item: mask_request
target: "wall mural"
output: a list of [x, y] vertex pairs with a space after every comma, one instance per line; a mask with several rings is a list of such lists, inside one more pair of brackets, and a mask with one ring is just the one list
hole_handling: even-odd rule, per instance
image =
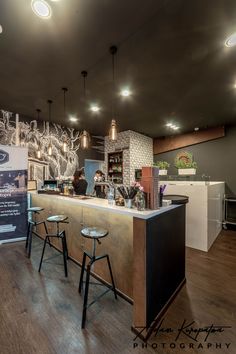
[[[65, 178], [72, 176], [77, 168], [79, 168], [79, 159], [78, 152], [80, 148], [80, 131], [73, 128], [64, 128], [57, 124], [46, 122], [38, 122], [35, 120], [27, 122], [23, 122], [19, 120], [19, 116], [7, 111], [1, 110], [0, 117], [0, 144], [7, 145], [12, 145], [27, 146], [28, 148], [30, 160], [38, 163], [43, 162], [43, 164], [47, 163], [49, 167], [48, 171], [49, 175], [48, 177], [54, 178], [58, 177]], [[91, 147], [99, 152], [103, 154], [104, 148], [104, 137], [96, 137], [96, 145]], [[49, 143], [51, 142], [53, 154], [50, 157], [47, 152]], [[63, 152], [63, 142], [67, 140], [68, 146], [68, 152]], [[37, 152], [40, 148], [41, 154], [41, 158], [37, 159]]]

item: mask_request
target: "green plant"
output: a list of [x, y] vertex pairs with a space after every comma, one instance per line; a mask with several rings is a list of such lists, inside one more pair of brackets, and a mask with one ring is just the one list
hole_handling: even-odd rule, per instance
[[174, 164], [177, 169], [181, 169], [192, 168], [196, 169], [197, 168], [197, 164], [194, 160], [193, 162], [193, 156], [191, 153], [187, 152], [182, 152], [178, 153], [175, 159], [175, 160]]
[[161, 170], [167, 170], [170, 166], [170, 164], [168, 162], [164, 161], [158, 161], [152, 164], [154, 165], [152, 166], [157, 167]]

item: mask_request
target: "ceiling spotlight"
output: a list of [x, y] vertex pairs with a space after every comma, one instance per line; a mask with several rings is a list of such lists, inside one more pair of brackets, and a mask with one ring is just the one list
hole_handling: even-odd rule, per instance
[[76, 117], [72, 116], [70, 116], [69, 120], [72, 122], [77, 122], [78, 120]]
[[128, 97], [132, 94], [131, 93], [129, 89], [124, 89], [121, 91], [121, 95], [124, 97]]
[[171, 128], [175, 130], [178, 130], [180, 128], [177, 126], [173, 125]]
[[194, 130], [195, 131], [199, 131], [199, 127], [195, 127]]
[[168, 127], [172, 127], [173, 126], [172, 123], [167, 123], [166, 126]]
[[226, 47], [232, 47], [236, 45], [236, 33], [234, 33], [226, 39], [225, 44]]
[[92, 105], [91, 107], [91, 111], [94, 112], [99, 112], [100, 109], [101, 108], [96, 105]]
[[51, 17], [51, 8], [47, 2], [43, 0], [32, 0], [31, 5], [33, 12], [38, 16], [44, 19], [47, 19]]

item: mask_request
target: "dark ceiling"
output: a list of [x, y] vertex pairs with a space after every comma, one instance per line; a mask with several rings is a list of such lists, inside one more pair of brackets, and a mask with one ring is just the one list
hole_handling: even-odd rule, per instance
[[[38, 107], [42, 110], [41, 119], [48, 119], [47, 98], [53, 99], [52, 120], [63, 125], [72, 125], [63, 117], [63, 95], [60, 87], [67, 86], [69, 90], [67, 98], [68, 113], [75, 114], [79, 117], [79, 122], [74, 125], [79, 129], [86, 129], [94, 134], [103, 135], [107, 134], [111, 117], [112, 70], [111, 59], [108, 49], [113, 43], [118, 46], [116, 70], [116, 117], [120, 130], [132, 129], [154, 137], [171, 134], [165, 124], [170, 121], [177, 123], [180, 127], [180, 132], [192, 131], [196, 126], [201, 128], [236, 122], [236, 90], [234, 86], [236, 78], [236, 47], [227, 49], [224, 45], [225, 38], [236, 30], [236, 0], [133, 0], [124, 1], [112, 0], [61, 0], [57, 2], [50, 2], [53, 12], [52, 19], [42, 20], [33, 13], [30, 6], [31, 0], [0, 0], [0, 23], [4, 29], [0, 37], [0, 107], [32, 118], [36, 117], [35, 111]], [[83, 97], [83, 86], [80, 72], [84, 69], [88, 70], [86, 102]], [[124, 99], [118, 95], [122, 86], [129, 86], [133, 93], [132, 97]], [[90, 102], [97, 102], [103, 108], [98, 115], [89, 111]]]

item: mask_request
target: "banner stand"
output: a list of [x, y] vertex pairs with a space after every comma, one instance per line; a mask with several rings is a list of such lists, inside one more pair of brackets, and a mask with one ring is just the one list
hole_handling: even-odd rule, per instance
[[27, 187], [28, 149], [24, 147], [0, 145], [0, 244], [5, 244], [5, 243], [21, 241], [26, 239], [27, 231]]

